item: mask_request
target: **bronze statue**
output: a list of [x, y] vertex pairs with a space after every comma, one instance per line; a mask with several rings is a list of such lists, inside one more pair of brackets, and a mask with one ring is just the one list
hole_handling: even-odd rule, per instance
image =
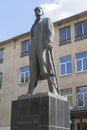
[[37, 85], [38, 80], [43, 80], [47, 79], [49, 88], [49, 91], [55, 94], [55, 93], [57, 94], [59, 93], [58, 86], [56, 78], [55, 70], [53, 60], [52, 48], [53, 48], [54, 31], [54, 28], [52, 23], [50, 19], [48, 18], [43, 18], [43, 13], [44, 15], [43, 9], [40, 7], [36, 7], [34, 11], [35, 11], [36, 20], [35, 21], [31, 29], [31, 40], [30, 51], [29, 55], [30, 61], [30, 81], [28, 90], [28, 94], [33, 94], [33, 91]]

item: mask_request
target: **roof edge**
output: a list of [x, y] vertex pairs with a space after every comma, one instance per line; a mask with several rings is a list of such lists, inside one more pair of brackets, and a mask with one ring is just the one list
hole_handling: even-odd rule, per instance
[[5, 43], [10, 42], [14, 40], [15, 41], [22, 37], [29, 36], [30, 34], [30, 32], [26, 32], [26, 33], [21, 34], [11, 38], [0, 42], [0, 45]]
[[87, 15], [87, 10], [82, 12], [81, 12], [77, 14], [70, 16], [61, 20], [57, 21], [54, 22], [54, 25], [57, 24], [59, 25], [65, 23], [65, 22], [69, 22], [75, 19], [77, 19], [83, 16]]

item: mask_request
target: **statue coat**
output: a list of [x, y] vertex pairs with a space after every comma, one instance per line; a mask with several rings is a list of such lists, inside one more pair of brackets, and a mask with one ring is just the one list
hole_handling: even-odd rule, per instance
[[46, 18], [42, 19], [38, 22], [34, 23], [31, 30], [31, 38], [30, 53], [29, 52], [30, 56], [30, 76], [31, 78], [35, 78], [35, 74], [34, 76], [35, 72], [38, 78], [39, 79], [44, 80], [42, 79], [47, 79], [49, 75], [50, 76], [51, 76], [55, 75], [54, 71], [53, 60], [52, 62], [53, 58], [52, 60], [53, 53], [52, 55], [52, 50], [48, 50], [48, 45], [51, 44], [53, 45], [54, 34], [54, 30], [53, 25], [50, 19], [49, 18]]

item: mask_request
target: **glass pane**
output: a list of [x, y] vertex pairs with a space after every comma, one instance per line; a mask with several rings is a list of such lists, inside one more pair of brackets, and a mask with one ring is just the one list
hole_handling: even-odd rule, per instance
[[20, 71], [21, 75], [21, 83], [24, 83], [29, 81], [30, 74], [29, 69], [29, 67], [23, 67], [25, 68], [21, 68], [21, 73]]
[[64, 75], [65, 73], [65, 64], [61, 64], [61, 75]]
[[81, 86], [83, 87], [79, 87], [75, 90], [77, 90], [77, 93], [79, 93], [87, 91], [87, 86]]
[[71, 31], [70, 27], [65, 28], [67, 29], [67, 39], [71, 39]]
[[83, 23], [83, 34], [87, 34], [87, 21]]
[[70, 87], [69, 89], [65, 89], [61, 90], [61, 94], [66, 97], [67, 97], [67, 98], [69, 102], [70, 106], [72, 106], [72, 89]]
[[77, 71], [82, 71], [82, 62], [83, 61], [79, 60], [77, 62]]
[[28, 43], [29, 42], [25, 42], [24, 45], [24, 52], [27, 52], [28, 50], [28, 46], [29, 48]]
[[24, 72], [25, 72], [25, 68], [21, 68], [21, 73]]
[[83, 94], [78, 94], [77, 96], [78, 106], [83, 106]]
[[29, 71], [29, 67], [23, 67], [22, 69], [21, 67], [21, 72], [24, 72]]
[[25, 71], [29, 71], [29, 67], [25, 67]]
[[29, 51], [29, 41], [27, 41], [26, 47], [26, 51]]
[[4, 57], [4, 49], [0, 49], [0, 59], [3, 59]]
[[82, 24], [80, 23], [76, 24], [75, 27], [76, 35], [75, 36], [77, 37], [81, 35], [82, 33]]
[[71, 61], [71, 56], [64, 56], [66, 57], [61, 57], [60, 60], [61, 64], [62, 63], [66, 62]]
[[24, 41], [22, 43], [22, 53], [25, 52], [29, 51], [29, 47], [30, 41], [28, 40]]
[[83, 53], [76, 54], [76, 59], [84, 58], [87, 57], [87, 52], [83, 52]]
[[87, 58], [85, 59], [83, 59], [83, 70], [87, 70]]
[[65, 89], [61, 90], [62, 95], [67, 95], [72, 94], [72, 89], [70, 87], [69, 89]]
[[24, 83], [24, 74], [21, 74], [21, 83]]
[[25, 45], [26, 44], [22, 43], [22, 52], [25, 52]]
[[72, 71], [71, 62], [69, 63], [67, 63], [67, 74], [72, 73]]
[[28, 71], [25, 75], [25, 82], [28, 82], [29, 80], [29, 75]]
[[29, 68], [28, 75], [30, 78], [30, 70]]
[[66, 38], [65, 31], [65, 27], [64, 29], [60, 29], [60, 41], [64, 41]]
[[72, 96], [68, 96], [69, 105], [72, 106]]

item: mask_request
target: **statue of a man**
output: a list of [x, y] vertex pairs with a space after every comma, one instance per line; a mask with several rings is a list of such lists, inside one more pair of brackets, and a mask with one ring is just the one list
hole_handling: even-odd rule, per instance
[[43, 80], [47, 79], [48, 83], [49, 89], [50, 92], [58, 94], [59, 92], [57, 83], [56, 78], [55, 71], [53, 63], [52, 52], [53, 44], [54, 34], [54, 30], [53, 25], [50, 19], [48, 18], [43, 18], [43, 9], [40, 7], [36, 7], [34, 11], [35, 11], [36, 20], [35, 21], [31, 29], [31, 41], [29, 57], [30, 61], [30, 81], [28, 90], [28, 94], [33, 94], [33, 92], [37, 85], [38, 80]]

